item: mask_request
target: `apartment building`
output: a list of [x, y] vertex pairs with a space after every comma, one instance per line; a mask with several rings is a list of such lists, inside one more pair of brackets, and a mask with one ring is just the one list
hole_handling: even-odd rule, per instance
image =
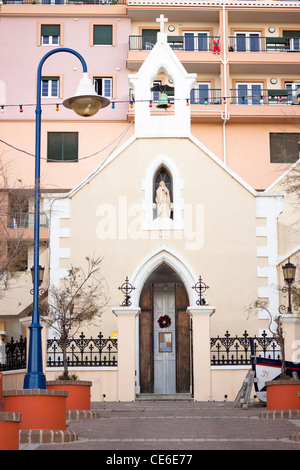
[[[157, 300], [160, 305], [154, 316], [161, 314], [161, 304], [179, 302], [172, 286], [179, 285], [183, 290], [180, 311], [196, 304], [195, 287], [199, 274], [211, 285], [209, 299], [215, 313], [210, 317], [213, 335], [224, 334], [228, 329], [237, 335], [248, 329], [254, 336], [269, 327], [269, 320], [261, 313], [249, 319], [244, 309], [257, 297], [268, 299], [276, 312], [281, 299], [274, 285], [282, 285], [281, 266], [289, 256], [296, 261], [299, 244], [296, 219], [292, 214], [293, 201], [283, 197], [280, 182], [299, 159], [300, 27], [300, 7], [298, 2], [228, 1], [180, 1], [74, 2], [54, 1], [28, 2], [5, 0], [0, 7], [1, 72], [0, 79], [0, 133], [1, 159], [9, 168], [7, 187], [31, 187], [34, 177], [35, 105], [38, 63], [49, 50], [61, 47], [74, 49], [84, 57], [97, 93], [108, 98], [111, 104], [91, 118], [80, 118], [62, 105], [63, 100], [74, 93], [82, 74], [81, 64], [73, 55], [63, 52], [45, 61], [42, 74], [42, 158], [41, 162], [42, 212], [45, 216], [41, 241], [41, 262], [47, 274], [44, 285], [59, 284], [71, 264], [82, 264], [87, 248], [104, 256], [103, 270], [110, 290], [111, 302], [102, 319], [102, 329], [107, 336], [120, 328], [117, 310], [112, 307], [120, 303], [119, 287], [127, 275], [135, 287], [134, 308], [149, 313]], [[22, 332], [19, 320], [30, 311], [30, 298], [33, 231], [28, 224], [33, 202], [29, 195], [28, 216], [17, 215], [7, 230], [26, 229], [27, 269], [14, 279], [0, 301], [3, 338]], [[163, 390], [190, 392], [192, 359], [190, 354], [184, 364], [185, 376], [180, 375], [181, 351], [190, 350], [189, 323], [183, 320], [178, 334], [180, 313], [174, 310], [173, 357], [163, 363]], [[160, 331], [149, 331], [150, 318], [138, 311], [137, 316], [134, 359], [127, 360], [138, 372], [138, 391], [154, 390], [155, 375], [144, 374], [147, 363], [160, 363], [161, 354], [152, 350]], [[160, 181], [166, 182], [170, 196], [170, 212], [160, 220], [155, 194]], [[147, 292], [151, 285], [156, 296], [146, 306]], [[167, 104], [161, 107], [162, 94], [167, 94]], [[167, 286], [168, 296], [166, 301], [163, 285]], [[94, 334], [92, 327], [86, 327], [90, 335]], [[219, 396], [215, 389], [209, 396]], [[115, 390], [110, 397], [119, 398]]]

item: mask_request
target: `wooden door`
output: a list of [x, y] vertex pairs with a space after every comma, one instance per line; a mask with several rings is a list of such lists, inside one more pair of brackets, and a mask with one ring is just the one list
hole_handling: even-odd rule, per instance
[[[140, 393], [154, 393], [154, 311], [154, 284], [149, 284], [143, 288], [140, 300], [141, 313], [139, 317], [139, 341]], [[190, 359], [190, 348], [191, 344], [190, 335], [190, 322], [189, 315], [185, 312], [189, 304], [186, 290], [183, 285], [175, 285], [175, 330], [176, 372], [176, 393], [190, 393], [191, 370]]]
[[177, 393], [190, 393], [190, 379], [191, 381], [190, 372], [190, 319], [186, 311], [189, 304], [187, 293], [185, 287], [181, 285], [175, 285], [175, 303], [176, 325], [176, 389]]
[[153, 357], [153, 284], [145, 286], [141, 294], [140, 304], [141, 312], [139, 318], [139, 346], [140, 390], [141, 393], [153, 393], [154, 389], [154, 380]]

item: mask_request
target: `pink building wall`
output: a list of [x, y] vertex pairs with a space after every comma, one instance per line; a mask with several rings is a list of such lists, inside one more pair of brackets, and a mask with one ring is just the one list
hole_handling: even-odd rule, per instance
[[[130, 34], [130, 19], [126, 18], [119, 19], [110, 17], [100, 18], [90, 16], [66, 17], [39, 16], [26, 18], [18, 17], [8, 17], [2, 19], [0, 31], [0, 63], [6, 65], [1, 67], [0, 78], [6, 85], [6, 93], [5, 102], [0, 102], [0, 104], [6, 104], [5, 113], [2, 117], [6, 119], [35, 119], [34, 107], [27, 107], [26, 104], [34, 104], [36, 95], [36, 77], [37, 69], [40, 59], [50, 50], [60, 46], [39, 46], [39, 23], [46, 24], [63, 24], [63, 42], [62, 46], [74, 49], [82, 55], [87, 63], [89, 76], [106, 74], [115, 76], [116, 84], [116, 100], [126, 102], [118, 104], [113, 111], [110, 106], [97, 115], [97, 119], [106, 120], [126, 119], [126, 114], [128, 107], [128, 86], [126, 60], [128, 49], [128, 38]], [[42, 70], [42, 76], [59, 75], [62, 79], [62, 89], [63, 99], [74, 94], [82, 74], [82, 67], [80, 61], [73, 55], [66, 53], [58, 53], [47, 59]], [[90, 29], [92, 23], [113, 23], [115, 27], [115, 46], [90, 46]], [[59, 113], [55, 110], [57, 98], [43, 98], [43, 104], [53, 103], [53, 106], [43, 106], [43, 119], [80, 119], [73, 113], [61, 107]], [[25, 107], [21, 117], [19, 111], [19, 104]], [[18, 105], [11, 108], [7, 105]], [[14, 34], [10, 34], [13, 29]]]

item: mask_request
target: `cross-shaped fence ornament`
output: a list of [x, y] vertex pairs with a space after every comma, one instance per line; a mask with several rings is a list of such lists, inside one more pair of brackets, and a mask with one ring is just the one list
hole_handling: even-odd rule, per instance
[[132, 296], [128, 295], [134, 290], [135, 290], [135, 286], [134, 288], [130, 282], [129, 281], [127, 276], [125, 280], [125, 282], [117, 289], [121, 290], [125, 297], [124, 302], [123, 300], [122, 305], [127, 307], [131, 305], [130, 297]]
[[202, 294], [209, 288], [202, 280], [201, 276], [199, 276], [199, 279], [197, 283], [192, 287], [197, 293], [199, 297], [199, 298], [196, 302], [197, 305], [199, 306], [204, 305], [206, 304], [206, 300], [203, 298]]
[[155, 21], [160, 23], [160, 32], [163, 33], [164, 31], [164, 22], [165, 24], [168, 20], [168, 18], [165, 18], [163, 14], [161, 14], [159, 18], [155, 19], [157, 20]]

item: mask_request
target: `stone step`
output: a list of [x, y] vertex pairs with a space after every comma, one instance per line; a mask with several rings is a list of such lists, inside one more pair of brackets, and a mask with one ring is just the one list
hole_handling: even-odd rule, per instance
[[146, 394], [142, 393], [140, 394], [136, 394], [136, 401], [193, 401], [192, 395], [188, 393], [163, 394], [154, 393]]
[[76, 433], [72, 431], [64, 430], [28, 430], [20, 429], [19, 434], [20, 444], [42, 444], [65, 443], [75, 442], [78, 438]]
[[95, 410], [67, 410], [66, 415], [66, 419], [69, 420], [91, 420], [100, 418], [100, 413]]

